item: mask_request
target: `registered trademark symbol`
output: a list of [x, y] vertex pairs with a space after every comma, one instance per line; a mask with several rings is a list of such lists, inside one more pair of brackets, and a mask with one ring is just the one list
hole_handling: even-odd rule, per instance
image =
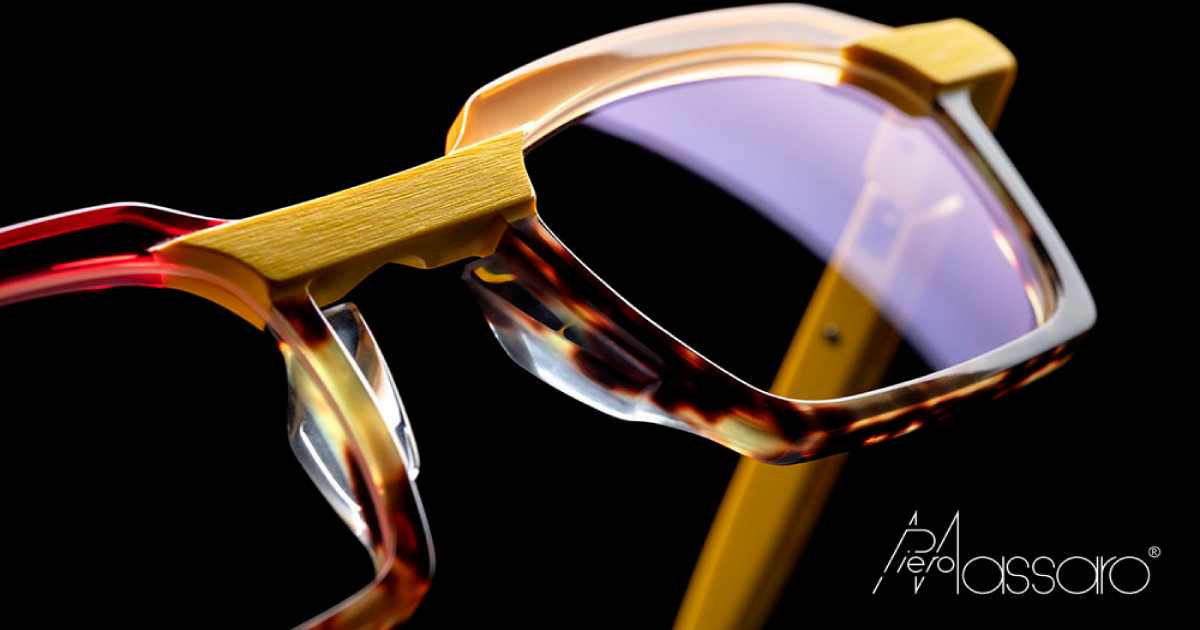
[[1160, 556], [1161, 552], [1160, 548], [1156, 546], [1149, 547], [1149, 556], [1152, 558], [1156, 558]]

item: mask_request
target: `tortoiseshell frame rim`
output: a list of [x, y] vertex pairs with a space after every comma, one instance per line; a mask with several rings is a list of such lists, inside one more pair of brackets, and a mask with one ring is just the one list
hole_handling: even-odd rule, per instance
[[[606, 315], [620, 311], [628, 332], [640, 340], [659, 338], [647, 360], [674, 353], [672, 378], [686, 381], [735, 382], [725, 399], [707, 410], [656, 402], [669, 418], [648, 420], [700, 434], [762, 462], [784, 464], [810, 460], [911, 432], [929, 422], [942, 419], [961, 402], [992, 399], [1035, 380], [1065, 362], [1097, 316], [1090, 293], [1065, 244], [972, 105], [969, 86], [945, 91], [933, 102], [923, 102], [920, 95], [884, 69], [864, 65], [848, 52], [855, 41], [887, 29], [856, 18], [801, 5], [767, 5], [701, 13], [644, 25], [585, 42], [525, 66], [477, 91], [464, 107], [448, 137], [447, 151], [517, 129], [527, 133], [526, 152], [599, 106], [652, 89], [713, 78], [737, 76], [785, 76], [798, 79], [852, 83], [886, 98], [908, 113], [933, 116], [951, 135], [1008, 211], [1032, 260], [1044, 319], [1035, 329], [995, 350], [921, 378], [859, 394], [828, 400], [805, 400], [782, 397], [743, 382], [680, 342], [611, 290], [546, 229], [528, 225], [537, 218], [513, 221], [526, 244], [542, 241], [548, 256], [534, 256], [546, 263], [587, 277], [577, 285], [594, 300], [616, 300], [622, 306], [605, 305]], [[776, 39], [783, 24], [813, 29], [807, 41]], [[597, 315], [572, 294], [556, 296], [588, 322]], [[571, 355], [566, 352], [561, 359], [570, 367]], [[611, 413], [583, 396], [567, 392]], [[607, 320], [608, 331], [622, 327]]]

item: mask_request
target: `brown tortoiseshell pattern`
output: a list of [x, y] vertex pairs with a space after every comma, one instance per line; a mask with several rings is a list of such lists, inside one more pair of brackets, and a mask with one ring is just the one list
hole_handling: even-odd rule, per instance
[[[326, 466], [339, 466], [348, 473], [349, 491], [365, 531], [358, 533], [363, 545], [370, 552], [377, 574], [371, 583], [327, 613], [300, 626], [306, 630], [392, 628], [410, 617], [428, 590], [434, 569], [433, 548], [415, 480], [409, 472], [411, 452], [401, 447], [383, 420], [382, 400], [370, 387], [370, 367], [386, 370], [386, 366], [369, 366], [362, 356], [375, 350], [373, 340], [353, 348], [336, 334], [327, 315], [318, 309], [308, 294], [278, 300], [275, 307], [281, 317], [280, 326], [270, 328], [280, 341], [294, 398], [318, 401], [309, 405], [315, 423], [324, 427], [332, 449], [336, 450], [339, 461], [327, 462]], [[371, 336], [355, 310], [360, 335]]]
[[593, 274], [556, 239], [536, 216], [514, 222], [493, 256], [468, 265], [463, 276], [480, 301], [498, 339], [517, 362], [546, 381], [594, 407], [618, 417], [667, 425], [701, 435], [762, 462], [786, 464], [814, 459], [897, 436], [951, 416], [955, 409], [972, 401], [991, 400], [1034, 379], [1067, 360], [1072, 344], [1063, 344], [1012, 367], [989, 374], [965, 374], [934, 382], [894, 387], [865, 395], [830, 401], [800, 401], [777, 396], [743, 382], [700, 355], [640, 313]]

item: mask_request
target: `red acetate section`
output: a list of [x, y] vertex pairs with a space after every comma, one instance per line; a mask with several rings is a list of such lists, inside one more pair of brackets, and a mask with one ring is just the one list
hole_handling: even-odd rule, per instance
[[[94, 255], [80, 257], [78, 249], [67, 242], [56, 244], [55, 237], [85, 233], [109, 226], [128, 225], [139, 227], [165, 240], [223, 224], [226, 220], [203, 217], [146, 204], [127, 203], [98, 206], [64, 213], [0, 228], [0, 251], [6, 259], [2, 269], [19, 269], [16, 273], [0, 270], [0, 305], [54, 295], [119, 286], [163, 287], [163, 273], [171, 270], [174, 265], [159, 258], [147, 247], [120, 242], [102, 243], [91, 248]], [[26, 246], [37, 246], [37, 256], [24, 257]]]

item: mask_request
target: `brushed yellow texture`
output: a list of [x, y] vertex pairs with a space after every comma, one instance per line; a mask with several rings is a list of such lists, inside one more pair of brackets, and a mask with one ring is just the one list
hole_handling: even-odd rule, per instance
[[[763, 626], [788, 580], [844, 464], [845, 453], [815, 461], [787, 466], [774, 466], [743, 457], [738, 464], [698, 560], [674, 626], [674, 630], [752, 630]], [[882, 314], [842, 275], [830, 266], [824, 273], [770, 390], [782, 396], [815, 400], [831, 398], [870, 388], [877, 384], [899, 339]], [[838, 343], [830, 343], [820, 330], [830, 322], [837, 322], [841, 338]]]
[[994, 37], [981, 28], [964, 19], [950, 19], [937, 22], [905, 26], [865, 37], [846, 50], [847, 58], [872, 62], [900, 75], [930, 96], [941, 90], [968, 85], [972, 87], [973, 101], [985, 121], [994, 126], [1015, 77], [1016, 61], [1010, 51]]
[[952, 85], [1004, 70], [1016, 63], [1009, 51], [988, 33], [970, 22], [960, 19], [951, 19], [938, 22], [908, 26], [869, 36], [856, 43], [860, 47], [869, 47], [905, 62], [925, 75], [939, 85]]
[[443, 157], [396, 174], [320, 198], [185, 236], [169, 243], [164, 248], [193, 246], [223, 253], [255, 269], [269, 280], [283, 282], [332, 270], [340, 265], [372, 259], [405, 256], [405, 243], [436, 235], [441, 248], [455, 248], [454, 229], [462, 226], [464, 250], [477, 235], [480, 222], [533, 200], [533, 189], [524, 168], [522, 147], [524, 133], [517, 131], [468, 147]]

